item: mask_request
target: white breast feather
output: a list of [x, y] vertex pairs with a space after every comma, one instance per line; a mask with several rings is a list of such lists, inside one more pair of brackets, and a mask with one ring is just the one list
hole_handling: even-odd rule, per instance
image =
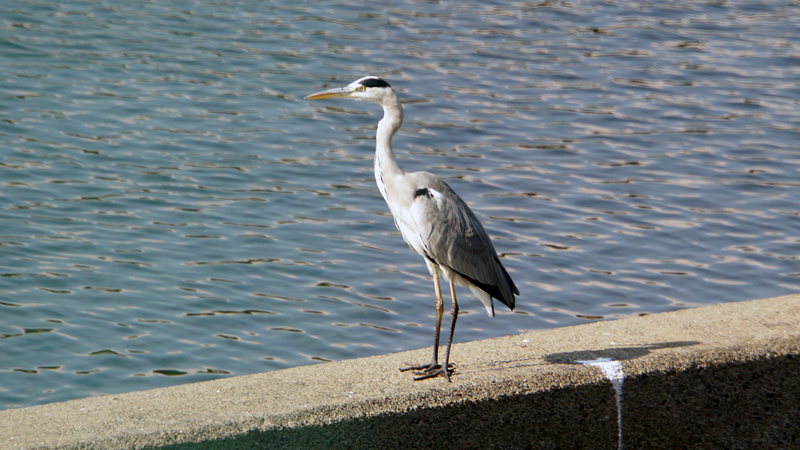
[[432, 198], [422, 196], [416, 197], [409, 208], [398, 212], [395, 218], [395, 222], [403, 237], [410, 247], [423, 257], [430, 257], [430, 253], [427, 244], [435, 224], [431, 222], [431, 209], [436, 209], [440, 201], [444, 198], [441, 193], [433, 189], [427, 189]]
[[413, 206], [411, 209], [396, 216], [395, 222], [403, 237], [410, 247], [420, 255], [424, 257], [429, 253], [423, 237], [424, 230], [420, 230], [418, 226], [420, 209]]

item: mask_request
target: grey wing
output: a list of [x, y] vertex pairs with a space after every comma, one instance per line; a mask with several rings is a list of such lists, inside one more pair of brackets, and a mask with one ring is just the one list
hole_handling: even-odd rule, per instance
[[446, 266], [490, 295], [513, 309], [515, 304], [514, 295], [520, 293], [500, 261], [488, 235], [475, 215], [462, 199], [445, 183], [437, 178], [431, 176], [426, 180], [425, 187], [417, 188], [411, 210], [428, 258], [440, 266]]

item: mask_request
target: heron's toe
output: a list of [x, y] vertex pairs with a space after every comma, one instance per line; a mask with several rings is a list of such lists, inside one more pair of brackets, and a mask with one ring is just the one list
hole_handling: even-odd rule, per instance
[[451, 382], [450, 378], [450, 374], [454, 372], [453, 364], [449, 364], [447, 369], [440, 366], [438, 366], [429, 370], [420, 372], [415, 372], [415, 374], [420, 376], [414, 378], [415, 381], [426, 380], [424, 379], [434, 378], [439, 376], [443, 376], [449, 382]]
[[452, 363], [448, 364], [446, 371], [440, 364], [431, 363], [422, 365], [412, 366], [400, 369], [400, 371], [414, 371], [414, 375], [419, 375], [413, 379], [416, 381], [432, 378], [442, 375], [446, 378], [449, 383], [450, 379], [450, 374], [454, 372], [454, 364]]
[[401, 372], [410, 371], [427, 372], [436, 370], [442, 367], [441, 365], [433, 363], [428, 363], [430, 364], [425, 364], [406, 367], [400, 369]]

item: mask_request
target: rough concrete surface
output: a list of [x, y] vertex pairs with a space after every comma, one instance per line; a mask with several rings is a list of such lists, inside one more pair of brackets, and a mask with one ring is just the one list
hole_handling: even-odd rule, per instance
[[619, 449], [616, 394], [601, 370], [577, 362], [606, 357], [621, 362], [625, 375], [622, 393], [622, 441], [628, 449], [651, 448], [800, 448], [800, 294], [755, 301], [725, 304], [621, 320], [602, 322], [455, 345], [452, 358], [458, 366], [450, 384], [440, 379], [413, 382], [411, 374], [398, 372], [398, 367], [429, 360], [429, 349], [425, 349], [117, 395], [95, 397], [0, 412], [0, 449], [139, 449], [372, 448], [568, 448]]

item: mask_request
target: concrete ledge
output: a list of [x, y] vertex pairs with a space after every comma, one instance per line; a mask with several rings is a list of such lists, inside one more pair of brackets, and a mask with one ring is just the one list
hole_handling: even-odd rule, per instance
[[577, 362], [606, 357], [620, 362], [625, 374], [622, 390], [622, 440], [627, 448], [800, 448], [800, 294], [769, 299], [721, 305], [460, 344], [453, 348], [457, 371], [450, 384], [440, 379], [415, 382], [398, 367], [429, 360], [429, 349], [316, 365], [153, 390], [97, 397], [0, 412], [0, 449], [112, 449], [373, 448], [619, 448], [616, 395], [603, 371]]

